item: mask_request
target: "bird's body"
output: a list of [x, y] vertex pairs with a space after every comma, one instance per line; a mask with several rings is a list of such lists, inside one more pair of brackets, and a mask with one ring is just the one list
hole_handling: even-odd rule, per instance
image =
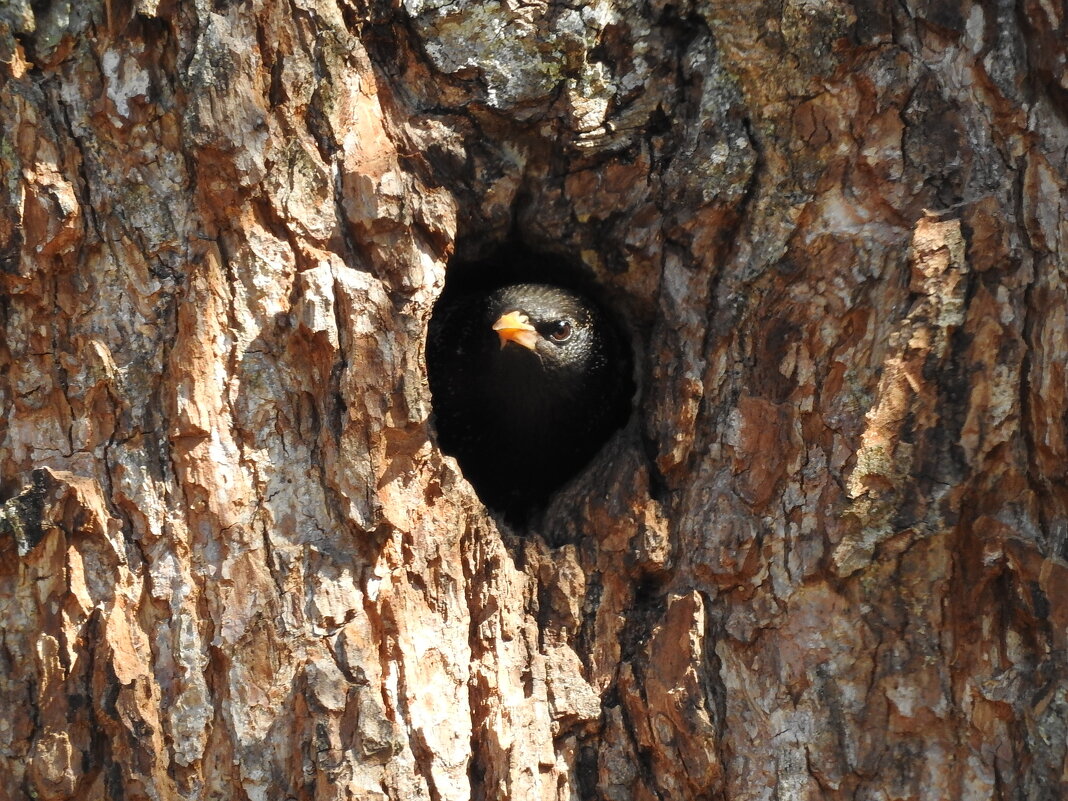
[[488, 505], [517, 517], [524, 514], [582, 468], [629, 415], [632, 388], [630, 352], [610, 321], [595, 304], [572, 290], [545, 284], [515, 284], [489, 292], [469, 292], [443, 296], [431, 320], [427, 349], [428, 371], [440, 448], [458, 459], [462, 471]]

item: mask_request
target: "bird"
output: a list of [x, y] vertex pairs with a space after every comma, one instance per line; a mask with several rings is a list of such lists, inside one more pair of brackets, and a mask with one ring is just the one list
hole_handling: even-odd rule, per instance
[[612, 318], [587, 295], [568, 287], [543, 283], [517, 283], [495, 288], [444, 292], [435, 307], [428, 327], [426, 355], [428, 378], [438, 444], [442, 451], [456, 458], [462, 473], [486, 504], [514, 522], [522, 522], [592, 459], [609, 436], [629, 419], [634, 391], [631, 349]]

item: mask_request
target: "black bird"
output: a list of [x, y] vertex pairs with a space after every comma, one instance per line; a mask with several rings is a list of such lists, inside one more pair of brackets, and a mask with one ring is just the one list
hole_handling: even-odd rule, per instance
[[439, 447], [457, 459], [464, 474], [486, 504], [519, 521], [588, 462], [612, 432], [625, 423], [630, 413], [633, 390], [631, 351], [609, 317], [591, 301], [575, 291], [548, 284], [520, 283], [490, 291], [446, 292], [435, 307], [428, 331], [427, 362]]

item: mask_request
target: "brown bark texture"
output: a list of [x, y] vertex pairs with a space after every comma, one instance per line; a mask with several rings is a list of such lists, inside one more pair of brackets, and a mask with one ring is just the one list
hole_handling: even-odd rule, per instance
[[[1052, 801], [1068, 797], [1068, 193], [1068, 6], [1061, 0], [597, 0], [590, 3], [402, 0], [5, 0], [0, 22], [0, 799], [287, 799], [715, 801], [938, 799]], [[426, 324], [451, 260], [478, 258], [507, 242], [569, 258], [592, 275], [626, 323], [636, 351], [636, 414], [527, 532], [488, 514], [452, 460], [436, 449], [423, 353]]]

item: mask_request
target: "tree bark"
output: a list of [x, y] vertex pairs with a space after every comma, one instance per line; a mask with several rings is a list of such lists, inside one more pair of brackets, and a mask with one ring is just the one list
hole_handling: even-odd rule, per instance
[[[815, 799], [1062, 799], [1068, 792], [1068, 287], [1068, 8], [1062, 0], [741, 0], [737, 2], [433, 3], [13, 0], [0, 9], [0, 492], [0, 799], [570, 799], [616, 801]], [[581, 262], [630, 327], [639, 387], [634, 418], [528, 531], [515, 531], [490, 514], [435, 442], [422, 348], [427, 321], [452, 261], [481, 257], [507, 242]]]

